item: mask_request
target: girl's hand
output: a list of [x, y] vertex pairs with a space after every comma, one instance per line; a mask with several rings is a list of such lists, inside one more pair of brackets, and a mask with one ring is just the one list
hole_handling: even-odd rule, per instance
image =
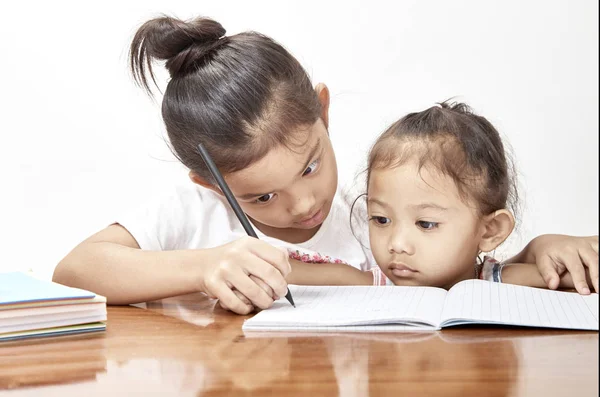
[[[340, 263], [304, 263], [294, 259], [289, 259], [292, 271], [288, 274], [286, 279], [288, 283], [302, 285], [373, 285], [373, 276], [371, 271], [362, 271], [346, 264]], [[273, 297], [273, 300], [278, 300], [279, 296], [274, 292], [272, 288], [260, 279], [251, 275], [250, 277], [257, 285], [263, 289], [266, 294]], [[251, 305], [246, 297], [235, 289], [234, 292], [238, 298], [248, 305]], [[228, 306], [221, 301], [220, 306], [227, 310], [231, 310]], [[538, 279], [540, 277], [538, 272]]]
[[209, 249], [209, 260], [204, 268], [201, 278], [201, 289], [210, 296], [219, 299], [221, 306], [238, 314], [248, 314], [256, 307], [263, 309], [270, 307], [275, 299], [287, 294], [287, 284], [284, 277], [291, 271], [287, 253], [263, 241], [250, 237], [245, 237], [224, 245]]
[[[548, 288], [546, 282], [542, 277], [536, 264], [523, 264], [511, 263], [505, 265], [502, 271], [502, 283], [520, 285], [539, 288]], [[559, 288], [566, 290], [571, 290], [576, 289], [571, 276], [571, 273], [566, 272], [561, 275], [560, 279]], [[588, 291], [593, 287], [589, 276], [589, 272], [586, 271]]]
[[[264, 290], [267, 295], [272, 297], [273, 301], [279, 300], [279, 296], [276, 295], [271, 287], [265, 283], [260, 279], [252, 275], [248, 276], [260, 287]], [[233, 290], [234, 294], [243, 302], [250, 307], [250, 311], [254, 311], [255, 308], [249, 300], [237, 290]], [[229, 311], [233, 311], [227, 305], [222, 302], [224, 301], [219, 300], [219, 305], [224, 309]], [[239, 313], [242, 314], [248, 314], [246, 313]]]
[[576, 290], [581, 294], [589, 294], [590, 290], [586, 278], [586, 267], [595, 291], [599, 292], [598, 236], [580, 237], [561, 235], [542, 235], [533, 239], [519, 256], [517, 262], [533, 263], [537, 264], [539, 270], [548, 288], [555, 289], [559, 287], [559, 283], [566, 273], [570, 273], [570, 278]]

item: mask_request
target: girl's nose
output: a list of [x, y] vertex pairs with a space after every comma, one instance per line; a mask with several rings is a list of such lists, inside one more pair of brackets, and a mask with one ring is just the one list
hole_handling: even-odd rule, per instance
[[295, 199], [293, 205], [289, 211], [292, 216], [297, 217], [307, 217], [315, 214], [310, 213], [316, 210], [315, 205], [316, 201], [313, 194], [303, 194]]
[[400, 228], [396, 228], [393, 232], [391, 237], [389, 241], [388, 250], [390, 254], [402, 254], [413, 255], [415, 251], [414, 245], [411, 240], [410, 232], [408, 230]]

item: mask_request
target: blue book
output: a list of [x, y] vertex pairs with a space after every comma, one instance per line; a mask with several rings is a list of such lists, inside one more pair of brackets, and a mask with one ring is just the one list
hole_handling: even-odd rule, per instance
[[24, 303], [31, 303], [43, 301], [53, 301], [77, 299], [88, 299], [96, 297], [94, 293], [80, 289], [69, 287], [49, 281], [41, 280], [20, 272], [13, 272], [9, 273], [0, 273], [0, 311], [2, 305], [8, 305]]
[[65, 335], [88, 332], [102, 331], [106, 329], [105, 322], [107, 318], [106, 303], [106, 298], [89, 291], [69, 287], [50, 281], [38, 279], [25, 273], [13, 272], [9, 273], [0, 273], [0, 341], [16, 340], [24, 338]]

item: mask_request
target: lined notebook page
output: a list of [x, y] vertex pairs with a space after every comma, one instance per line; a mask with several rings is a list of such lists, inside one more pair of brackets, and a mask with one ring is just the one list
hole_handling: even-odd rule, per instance
[[442, 316], [442, 326], [451, 324], [451, 320], [468, 320], [473, 323], [489, 323], [510, 325], [573, 329], [598, 330], [599, 326], [598, 313], [599, 294], [593, 294], [585, 296], [572, 292], [555, 291], [507, 284], [493, 283], [481, 280], [467, 280], [457, 284], [448, 292]]
[[297, 308], [292, 307], [285, 299], [280, 299], [270, 309], [264, 310], [245, 322], [243, 326], [243, 330], [298, 330], [309, 331], [316, 330], [323, 331], [340, 329], [361, 331], [383, 331], [400, 330], [404, 328], [393, 325], [402, 322], [414, 322], [418, 328], [437, 329], [446, 293], [443, 289], [423, 287], [339, 286], [293, 286], [289, 286]]

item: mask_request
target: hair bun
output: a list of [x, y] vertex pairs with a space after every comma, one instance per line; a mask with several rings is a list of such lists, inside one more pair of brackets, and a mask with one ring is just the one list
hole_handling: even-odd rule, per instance
[[206, 56], [222, 44], [225, 40], [219, 40], [225, 35], [226, 31], [220, 23], [209, 18], [197, 18], [190, 21], [184, 21], [176, 18], [164, 16], [147, 21], [138, 30], [135, 35], [130, 48], [131, 69], [137, 82], [148, 89], [146, 74], [153, 78], [151, 64], [154, 59], [166, 61], [166, 67], [172, 78], [186, 74], [196, 68]]

